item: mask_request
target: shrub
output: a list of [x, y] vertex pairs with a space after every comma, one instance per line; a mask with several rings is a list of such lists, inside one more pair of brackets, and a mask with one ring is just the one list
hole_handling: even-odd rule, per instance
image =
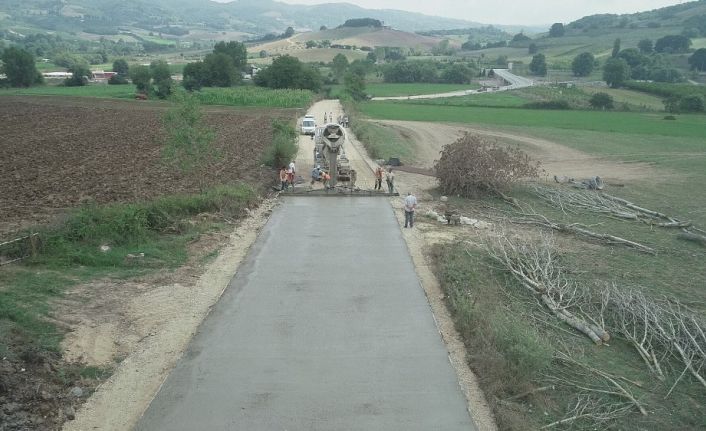
[[691, 95], [685, 97], [681, 99], [679, 103], [679, 107], [682, 112], [704, 112], [705, 108], [704, 98], [698, 95]]
[[435, 173], [443, 193], [468, 197], [475, 197], [480, 195], [501, 192], [508, 190], [510, 186], [524, 178], [539, 176], [539, 164], [531, 160], [528, 155], [518, 148], [501, 146], [479, 135], [467, 133], [453, 143], [446, 145], [442, 150], [440, 159], [435, 163]]
[[272, 143], [267, 149], [263, 157], [264, 164], [276, 168], [287, 165], [290, 161], [294, 159], [298, 151], [297, 140], [298, 135], [296, 129], [288, 123], [280, 120], [275, 120], [272, 122], [273, 132], [273, 138]]
[[598, 92], [591, 97], [589, 101], [590, 106], [596, 109], [602, 109], [604, 110], [609, 109], [613, 109], [614, 105], [614, 101], [612, 97], [608, 94], [603, 92]]
[[552, 100], [548, 101], [531, 102], [523, 105], [522, 107], [528, 109], [535, 109], [558, 110], [570, 110], [571, 108], [569, 102], [565, 100]]

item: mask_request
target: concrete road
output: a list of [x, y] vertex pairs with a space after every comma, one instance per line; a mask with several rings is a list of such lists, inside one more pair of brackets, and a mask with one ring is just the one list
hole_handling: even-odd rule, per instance
[[135, 428], [139, 430], [286, 430], [290, 431], [335, 430], [474, 430], [465, 400], [439, 334], [389, 202], [383, 198], [337, 198], [287, 197], [273, 214], [249, 256], [210, 315], [205, 319], [189, 348]]

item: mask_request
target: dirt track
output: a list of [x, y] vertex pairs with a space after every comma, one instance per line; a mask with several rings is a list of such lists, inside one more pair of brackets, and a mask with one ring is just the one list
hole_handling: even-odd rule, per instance
[[[0, 146], [3, 156], [0, 160], [0, 239], [5, 233], [46, 221], [70, 208], [85, 202], [107, 203], [139, 200], [170, 193], [198, 191], [197, 175], [184, 177], [162, 163], [160, 157], [162, 133], [161, 117], [166, 109], [162, 103], [40, 97], [1, 97], [0, 102]], [[217, 132], [216, 144], [222, 158], [202, 174], [208, 184], [242, 181], [258, 184], [271, 180], [271, 170], [261, 167], [260, 157], [271, 136], [270, 118], [287, 113], [258, 111], [249, 112], [220, 108], [207, 110], [206, 120]]]
[[494, 138], [501, 142], [521, 146], [535, 159], [541, 161], [547, 176], [565, 175], [577, 178], [584, 178], [597, 175], [607, 180], [617, 182], [654, 178], [653, 170], [649, 165], [640, 163], [623, 163], [607, 157], [594, 156], [548, 140], [464, 125], [454, 125], [438, 123], [405, 121], [375, 121], [397, 129], [400, 134], [414, 144], [417, 156], [411, 164], [423, 168], [431, 168], [444, 145], [452, 143], [465, 132], [471, 132]]

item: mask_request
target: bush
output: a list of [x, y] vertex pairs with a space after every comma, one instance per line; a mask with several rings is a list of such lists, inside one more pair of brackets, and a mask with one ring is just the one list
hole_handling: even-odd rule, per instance
[[558, 110], [570, 110], [571, 107], [568, 101], [564, 100], [552, 100], [548, 101], [531, 102], [523, 105], [522, 107], [528, 109], [535, 109]]
[[108, 81], [109, 86], [110, 85], [124, 85], [129, 83], [126, 76], [122, 75], [113, 75]]
[[705, 108], [704, 98], [698, 95], [691, 95], [685, 97], [680, 100], [679, 105], [680, 111], [685, 112], [704, 112]]
[[286, 165], [295, 158], [298, 151], [297, 139], [298, 135], [296, 129], [286, 122], [279, 120], [272, 121], [273, 133], [273, 138], [272, 143], [267, 149], [263, 157], [264, 164], [274, 168], [278, 168]]
[[614, 109], [614, 101], [612, 97], [608, 94], [603, 92], [598, 92], [591, 97], [589, 101], [590, 106], [596, 109], [600, 109], [604, 110], [609, 109]]
[[440, 159], [435, 163], [435, 175], [439, 182], [442, 193], [470, 197], [506, 191], [514, 184], [524, 178], [539, 176], [539, 164], [531, 160], [527, 154], [514, 147], [503, 147], [479, 135], [467, 133], [453, 143], [446, 145], [442, 150]]

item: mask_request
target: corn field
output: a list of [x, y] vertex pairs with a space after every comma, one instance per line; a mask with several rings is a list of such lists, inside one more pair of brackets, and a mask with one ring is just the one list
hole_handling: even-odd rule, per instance
[[248, 86], [246, 87], [222, 88], [204, 88], [201, 92], [197, 93], [202, 104], [211, 105], [248, 106], [254, 106], [280, 108], [290, 108], [305, 107], [311, 104], [314, 97], [314, 93], [308, 90], [292, 89], [272, 89], [260, 87]]

